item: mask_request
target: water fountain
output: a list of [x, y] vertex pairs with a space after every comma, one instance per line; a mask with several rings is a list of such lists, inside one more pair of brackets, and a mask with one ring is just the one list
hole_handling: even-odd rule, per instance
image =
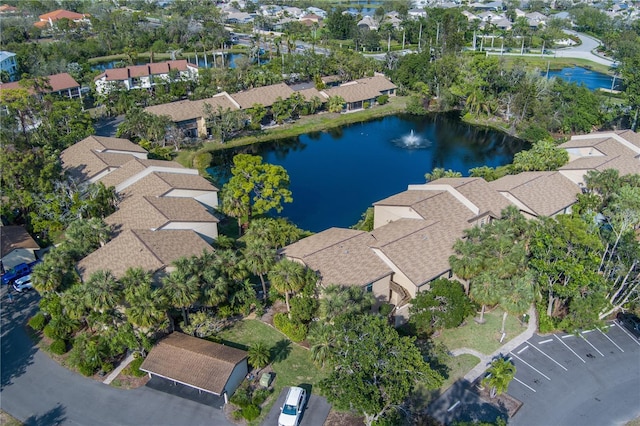
[[430, 146], [430, 141], [420, 136], [415, 134], [414, 130], [412, 129], [409, 134], [403, 136], [398, 140], [393, 141], [400, 146], [407, 148], [424, 148]]

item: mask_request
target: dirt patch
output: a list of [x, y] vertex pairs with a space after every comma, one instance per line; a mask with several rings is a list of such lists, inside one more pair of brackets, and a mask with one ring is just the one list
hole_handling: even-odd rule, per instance
[[493, 398], [490, 397], [490, 390], [488, 386], [480, 386], [474, 385], [471, 390], [480, 396], [486, 402], [496, 407], [503, 412], [507, 414], [510, 418], [514, 416], [523, 404], [522, 402], [506, 393], [500, 394]]
[[285, 302], [280, 300], [276, 300], [269, 308], [260, 319], [262, 321], [274, 327], [273, 318], [277, 313], [286, 313], [287, 311]]
[[[128, 375], [121, 373], [111, 382], [111, 386], [127, 390], [134, 389], [144, 386], [150, 379], [148, 375], [145, 374], [143, 377], [136, 377]], [[101, 379], [104, 380], [104, 378]]]
[[350, 413], [338, 412], [334, 410], [331, 410], [323, 426], [353, 426], [364, 425], [364, 418]]

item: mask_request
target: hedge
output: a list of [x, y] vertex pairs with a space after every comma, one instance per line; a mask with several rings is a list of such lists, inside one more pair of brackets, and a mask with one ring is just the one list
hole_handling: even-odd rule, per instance
[[60, 339], [58, 339], [53, 341], [50, 347], [51, 352], [57, 355], [61, 355], [67, 352], [67, 344], [64, 340]]
[[39, 312], [31, 318], [28, 322], [28, 324], [33, 330], [38, 331], [42, 331], [46, 324], [46, 319], [44, 315], [40, 312]]
[[277, 313], [273, 319], [275, 327], [282, 332], [294, 342], [299, 342], [303, 341], [306, 337], [308, 331], [306, 325], [301, 323], [295, 322], [289, 319], [288, 315], [284, 313]]

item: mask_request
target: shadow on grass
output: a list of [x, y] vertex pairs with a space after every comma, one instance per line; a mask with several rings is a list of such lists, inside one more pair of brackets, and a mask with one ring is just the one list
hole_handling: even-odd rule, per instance
[[286, 339], [282, 339], [275, 344], [270, 350], [270, 357], [271, 361], [276, 363], [286, 360], [289, 356], [292, 350], [292, 345], [290, 340]]

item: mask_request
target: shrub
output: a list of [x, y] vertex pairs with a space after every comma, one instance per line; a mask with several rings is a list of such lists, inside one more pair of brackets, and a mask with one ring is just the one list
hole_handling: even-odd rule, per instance
[[42, 331], [46, 324], [46, 319], [42, 312], [39, 312], [31, 318], [28, 322], [28, 324], [33, 330], [38, 331]]
[[306, 325], [290, 320], [287, 314], [283, 313], [279, 313], [274, 316], [274, 325], [277, 329], [281, 331], [294, 342], [299, 342], [303, 341], [306, 337], [308, 331]]
[[146, 373], [139, 368], [145, 359], [141, 357], [137, 357], [130, 363], [126, 370], [126, 374], [135, 377], [143, 377]]
[[43, 333], [47, 338], [54, 339], [54, 340], [58, 338], [58, 334], [56, 329], [51, 326], [51, 324], [47, 324], [43, 329]]
[[364, 102], [363, 103], [363, 109], [368, 109], [370, 107], [370, 103], [366, 101]]
[[95, 368], [92, 366], [86, 363], [82, 363], [78, 365], [78, 368], [79, 372], [85, 376], [92, 376], [95, 372]]
[[53, 341], [50, 347], [51, 352], [57, 355], [61, 355], [67, 352], [67, 344], [64, 340], [60, 339], [58, 339]]
[[231, 307], [227, 305], [219, 307], [217, 312], [219, 317], [223, 319], [229, 318], [233, 315], [233, 311]]
[[389, 102], [389, 95], [385, 95], [387, 94], [378, 96], [376, 100], [379, 105], [383, 105]]
[[107, 362], [103, 362], [101, 365], [101, 371], [106, 374], [107, 373], [111, 372], [113, 369], [114, 368], [112, 363]]
[[251, 404], [247, 406], [240, 409], [241, 414], [246, 420], [251, 421], [257, 418], [260, 414], [260, 408], [255, 405]]
[[390, 314], [393, 309], [393, 305], [392, 305], [388, 303], [383, 303], [379, 308], [379, 314], [386, 317], [390, 315]]
[[244, 384], [243, 386], [239, 387], [231, 398], [230, 402], [242, 408], [249, 406], [251, 403], [251, 397], [249, 388]]
[[260, 388], [262, 389], [257, 389], [254, 393], [252, 399], [252, 404], [259, 406], [267, 399], [271, 392], [269, 389], [265, 388]]

